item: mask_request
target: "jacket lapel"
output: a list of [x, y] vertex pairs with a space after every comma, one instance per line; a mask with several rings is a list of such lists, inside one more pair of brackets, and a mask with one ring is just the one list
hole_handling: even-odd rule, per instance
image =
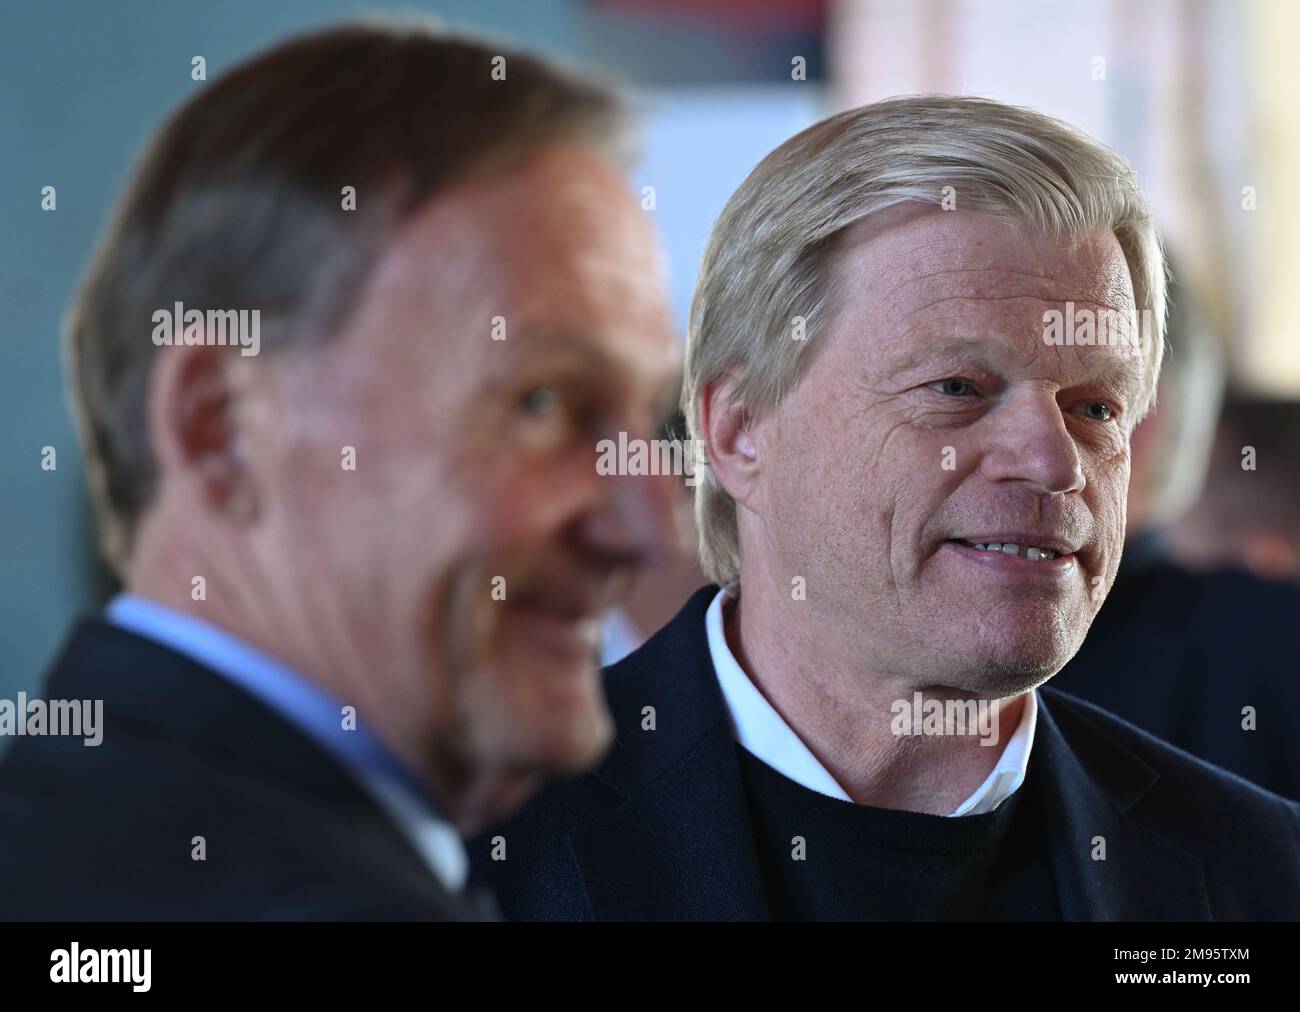
[[724, 720], [682, 759], [681, 763], [654, 783], [636, 792], [618, 808], [581, 828], [574, 836], [573, 846], [596, 920], [768, 920], [765, 892], [729, 725]]
[[1052, 866], [1063, 916], [1067, 921], [1166, 920], [1212, 920], [1202, 863], [1197, 857], [1136, 823], [1126, 814], [1149, 791], [1159, 777], [1154, 770], [1062, 699], [1054, 714], [1040, 692], [1039, 723], [1030, 763], [1040, 764], [1042, 775], [1031, 779], [1037, 783]]
[[[156, 642], [96, 618], [80, 621], [52, 669], [45, 691], [49, 697], [103, 699], [105, 735], [126, 740], [147, 733], [151, 748], [202, 752], [207, 764], [234, 767], [301, 801], [310, 800], [331, 818], [350, 826], [357, 837], [366, 836], [387, 849], [379, 858], [408, 874], [414, 890], [439, 896], [439, 905], [469, 920], [494, 912], [448, 891], [407, 835], [339, 760], [285, 718], [235, 684], [187, 656]], [[176, 791], [193, 791], [194, 784], [177, 782]]]
[[642, 648], [606, 672], [606, 688], [619, 738], [596, 776], [619, 797], [614, 806], [575, 830], [571, 842], [596, 920], [764, 920], [768, 918], [763, 881], [729, 721], [708, 650], [704, 613], [718, 588], [708, 586], [695, 594], [676, 617]]
[[[574, 831], [570, 842], [583, 879], [592, 915], [598, 920], [768, 920], [770, 914], [730, 724], [709, 654], [704, 616], [717, 587], [697, 591], [678, 615], [642, 648], [605, 672], [606, 691], [618, 730], [617, 742], [595, 775], [617, 799]], [[1201, 860], [1137, 823], [1126, 814], [1153, 786], [1159, 775], [1062, 696], [1049, 690], [1040, 694], [1039, 721], [1030, 761], [1048, 848], [1062, 912], [1065, 920], [1151, 920], [1153, 910], [1166, 920], [1212, 919]]]

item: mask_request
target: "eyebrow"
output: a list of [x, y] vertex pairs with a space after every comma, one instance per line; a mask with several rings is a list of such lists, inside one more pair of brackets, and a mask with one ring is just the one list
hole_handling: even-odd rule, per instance
[[494, 363], [492, 370], [493, 378], [499, 380], [507, 378], [518, 372], [541, 365], [578, 372], [602, 373], [613, 367], [613, 361], [597, 343], [581, 334], [532, 331], [524, 333], [510, 333], [508, 341], [501, 342], [502, 349], [510, 352], [509, 356], [503, 356]]
[[[510, 361], [493, 367], [491, 383], [507, 383], [516, 373], [543, 367], [590, 379], [600, 379], [616, 373], [624, 363], [597, 342], [578, 332], [531, 331], [532, 341], [525, 339], [517, 343]], [[670, 368], [662, 377], [655, 380], [656, 396], [656, 410], [662, 409], [663, 414], [670, 415], [678, 409], [684, 380], [682, 360], [679, 355], [665, 359]]]
[[977, 359], [985, 362], [1004, 358], [1006, 354], [1006, 345], [999, 340], [992, 349], [988, 340], [945, 336], [914, 345], [909, 351], [885, 360], [882, 364], [882, 369], [887, 375], [896, 376], [911, 372], [938, 361], [952, 358]]
[[[1006, 359], [1012, 350], [1005, 341], [946, 336], [921, 344], [894, 359], [887, 359], [883, 367], [889, 376], [904, 375], [939, 361], [954, 358], [991, 363]], [[1119, 381], [1130, 385], [1139, 392], [1143, 384], [1143, 368], [1135, 358], [1092, 357], [1087, 373], [1071, 384], [1076, 385], [1099, 381], [1108, 375]]]

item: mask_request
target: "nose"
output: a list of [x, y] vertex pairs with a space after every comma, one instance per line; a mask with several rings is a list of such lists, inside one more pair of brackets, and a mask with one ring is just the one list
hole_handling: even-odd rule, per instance
[[1024, 482], [1040, 494], [1061, 494], [1081, 491], [1085, 485], [1081, 458], [1076, 441], [1067, 427], [1060, 407], [1049, 391], [1026, 392], [1015, 404], [1004, 404], [997, 418], [989, 417], [992, 429], [982, 448], [981, 472], [988, 480], [996, 482]]
[[624, 565], [643, 567], [663, 560], [682, 546], [683, 534], [679, 522], [679, 506], [682, 500], [681, 479], [671, 474], [649, 475], [616, 474], [599, 477], [599, 481], [605, 485], [604, 507], [594, 512], [585, 526], [586, 540], [590, 548]]

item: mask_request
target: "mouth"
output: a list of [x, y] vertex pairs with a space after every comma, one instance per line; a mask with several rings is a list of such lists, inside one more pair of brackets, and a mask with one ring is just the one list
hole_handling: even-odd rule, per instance
[[1012, 570], [1031, 572], [1036, 569], [1048, 573], [1063, 573], [1075, 565], [1078, 547], [1055, 536], [1040, 534], [1010, 533], [1005, 534], [976, 535], [969, 538], [950, 538], [944, 544], [952, 545], [962, 554], [978, 561], [1001, 568], [1008, 567]]
[[545, 651], [568, 656], [593, 657], [599, 651], [604, 611], [604, 606], [593, 599], [538, 594], [521, 596], [510, 602], [511, 624]]

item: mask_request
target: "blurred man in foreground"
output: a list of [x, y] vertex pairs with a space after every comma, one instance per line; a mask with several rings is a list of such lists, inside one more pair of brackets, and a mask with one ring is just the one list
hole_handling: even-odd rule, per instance
[[484, 911], [461, 892], [467, 864], [459, 835], [505, 813], [546, 773], [579, 771], [605, 751], [612, 731], [594, 664], [601, 616], [668, 534], [674, 478], [600, 478], [591, 466], [595, 441], [621, 431], [652, 435], [681, 379], [655, 239], [623, 180], [621, 110], [608, 93], [524, 56], [414, 28], [362, 26], [305, 35], [234, 69], [183, 106], [161, 130], [136, 170], [71, 310], [68, 352], [104, 545], [128, 587], [102, 617], [79, 624], [52, 669], [48, 699], [102, 699], [101, 742], [41, 732], [18, 740], [0, 767], [0, 865], [6, 918], [478, 918]]
[[870, 104], [817, 123], [766, 157], [732, 197], [712, 235], [693, 305], [683, 406], [710, 462], [695, 495], [704, 571], [718, 584], [699, 591], [661, 632], [606, 674], [617, 744], [595, 772], [545, 790], [507, 825], [486, 832], [472, 849], [482, 879], [495, 883], [508, 916], [546, 919], [1228, 919], [1300, 917], [1300, 808], [1193, 759], [1094, 707], [1041, 687], [1076, 651], [1116, 574], [1124, 536], [1130, 435], [1154, 396], [1163, 349], [1165, 265], [1149, 210], [1124, 160], [1063, 123], [1028, 110], [972, 98], [923, 97]]

